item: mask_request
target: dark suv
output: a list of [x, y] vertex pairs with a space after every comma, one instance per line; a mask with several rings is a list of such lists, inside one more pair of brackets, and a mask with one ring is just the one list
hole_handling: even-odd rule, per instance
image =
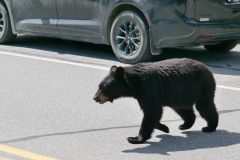
[[204, 45], [206, 49], [216, 52], [226, 52], [235, 47], [240, 36], [240, 0], [0, 0], [0, 43], [6, 43], [11, 41], [15, 38], [17, 34], [29, 34], [90, 42], [102, 44], [111, 44], [114, 52], [118, 59], [125, 63], [135, 63], [148, 60], [154, 55], [160, 55], [162, 48], [169, 47]]

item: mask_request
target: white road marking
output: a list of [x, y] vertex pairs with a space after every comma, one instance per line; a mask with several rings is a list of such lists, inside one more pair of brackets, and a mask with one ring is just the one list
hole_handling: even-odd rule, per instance
[[240, 88], [227, 86], [221, 85], [217, 85], [218, 88], [229, 90], [240, 91]]
[[[0, 54], [5, 55], [13, 56], [18, 57], [26, 58], [31, 59], [44, 61], [58, 63], [62, 64], [66, 64], [70, 65], [83, 67], [96, 69], [108, 71], [110, 70], [110, 67], [98, 65], [96, 64], [89, 64], [78, 62], [72, 62], [70, 61], [57, 59], [44, 57], [40, 57], [33, 55], [27, 55], [20, 53], [5, 51], [0, 51]], [[236, 91], [240, 91], [240, 88], [236, 87], [227, 86], [221, 85], [217, 85], [217, 87], [223, 89]]]
[[72, 62], [70, 61], [57, 59], [44, 57], [40, 57], [33, 55], [27, 55], [20, 53], [4, 51], [0, 51], [0, 54], [5, 55], [13, 56], [18, 57], [26, 58], [31, 59], [44, 61], [58, 63], [62, 64], [66, 64], [76, 66], [91, 68], [95, 69], [106, 70], [110, 70], [110, 68], [108, 67], [98, 65], [82, 63], [78, 62]]

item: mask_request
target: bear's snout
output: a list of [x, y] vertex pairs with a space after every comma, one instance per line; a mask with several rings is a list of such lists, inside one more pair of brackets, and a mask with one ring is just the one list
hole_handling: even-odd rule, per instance
[[108, 97], [105, 96], [100, 89], [99, 89], [95, 95], [93, 99], [98, 103], [103, 104], [108, 101], [109, 101]]
[[93, 101], [94, 99], [97, 103], [99, 100], [97, 96], [94, 96]]

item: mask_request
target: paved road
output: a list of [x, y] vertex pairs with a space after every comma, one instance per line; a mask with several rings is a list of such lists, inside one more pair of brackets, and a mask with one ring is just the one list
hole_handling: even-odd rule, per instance
[[173, 160], [177, 159], [192, 160], [213, 160], [218, 159], [239, 160], [240, 154], [240, 55], [240, 46], [228, 55], [213, 55], [201, 48], [177, 49], [167, 49], [163, 56], [155, 58], [155, 60], [177, 57], [187, 57], [199, 60], [209, 65], [213, 72], [217, 81], [216, 104], [220, 114], [220, 124], [217, 132], [209, 134], [200, 132], [201, 127], [205, 126], [205, 122], [199, 117], [192, 129], [182, 132], [177, 129], [182, 122], [172, 110], [165, 108], [163, 122], [170, 127], [170, 134], [164, 134], [159, 131], [155, 131], [151, 140], [145, 144], [137, 145], [128, 144], [125, 137], [137, 135], [142, 116], [141, 112], [136, 101], [132, 99], [122, 99], [102, 106], [95, 103], [92, 99], [99, 82], [108, 72], [108, 68], [114, 64], [121, 65], [112, 54], [111, 49], [106, 46], [52, 39], [32, 37], [19, 37], [15, 43], [9, 46], [0, 46], [0, 129], [0, 160], [21, 160], [25, 159], [44, 160], [52, 159], [67, 160], [143, 160], [160, 159]]

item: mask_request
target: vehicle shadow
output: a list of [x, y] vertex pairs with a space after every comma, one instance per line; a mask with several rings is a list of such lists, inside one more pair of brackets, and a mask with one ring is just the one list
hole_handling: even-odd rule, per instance
[[28, 36], [22, 35], [24, 36], [18, 36], [14, 43], [11, 43], [10, 46], [22, 48], [26, 48], [39, 50], [58, 53], [58, 54], [62, 55], [69, 54], [69, 55], [82, 56], [94, 58], [104, 59], [114, 61], [118, 61], [116, 57], [114, 55], [111, 46], [100, 44], [95, 44], [82, 42], [52, 38], [33, 36]]
[[240, 65], [239, 60], [240, 62], [240, 52], [236, 50], [231, 51], [228, 53], [213, 53], [208, 51], [202, 47], [192, 47], [190, 48], [169, 48], [165, 49], [162, 55], [157, 57], [158, 58], [154, 61], [158, 61], [173, 58], [189, 58], [197, 60], [202, 62], [208, 65], [215, 74], [234, 75], [240, 75]]
[[240, 133], [233, 132], [229, 132], [225, 130], [219, 130], [213, 133], [204, 133], [200, 131], [191, 131], [181, 132], [185, 135], [183, 136], [179, 136], [165, 135], [167, 134], [156, 136], [161, 139], [160, 142], [147, 142], [148, 146], [131, 149], [122, 151], [122, 152], [126, 153], [130, 153], [151, 154], [155, 154], [170, 155], [171, 152], [184, 151], [188, 151], [200, 149], [207, 149], [214, 148], [225, 147], [233, 145], [238, 144], [240, 143]]
[[[14, 47], [35, 49], [38, 50], [42, 50], [50, 52], [54, 52], [60, 55], [70, 55], [81, 56], [100, 59], [113, 61], [114, 62], [118, 62], [117, 58], [114, 55], [111, 47], [107, 45], [103, 45], [87, 43], [74, 41], [57, 39], [53, 38], [38, 37], [32, 36], [19, 36], [15, 42], [10, 45]], [[165, 48], [163, 54], [159, 56], [155, 56], [152, 61], [158, 61], [173, 58], [189, 58], [197, 60], [202, 62], [206, 64], [211, 68], [214, 73], [228, 75], [240, 75], [240, 52], [236, 50], [232, 51], [227, 54], [216, 53], [212, 53], [206, 50], [202, 47], [191, 47], [187, 48]]]

